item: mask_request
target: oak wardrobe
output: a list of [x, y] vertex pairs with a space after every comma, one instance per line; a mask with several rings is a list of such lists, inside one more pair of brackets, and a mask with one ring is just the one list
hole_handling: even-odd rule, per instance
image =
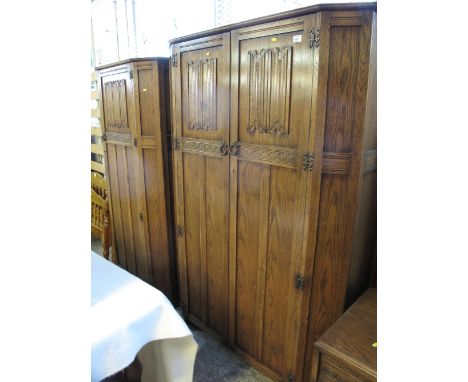
[[368, 286], [365, 282], [376, 239], [376, 3], [318, 5], [236, 24], [172, 40], [170, 64], [176, 239], [181, 305], [187, 319], [224, 341], [249, 362], [274, 380], [289, 381], [310, 381], [319, 360], [313, 352], [313, 343]]
[[109, 187], [113, 241], [112, 251], [116, 251], [119, 265], [162, 291], [168, 298], [177, 303], [177, 287], [174, 252], [171, 201], [170, 158], [168, 154], [168, 140], [170, 120], [168, 86], [168, 58], [146, 58], [123, 61], [97, 68], [101, 95], [101, 113], [103, 120], [103, 138], [105, 153], [106, 171]]

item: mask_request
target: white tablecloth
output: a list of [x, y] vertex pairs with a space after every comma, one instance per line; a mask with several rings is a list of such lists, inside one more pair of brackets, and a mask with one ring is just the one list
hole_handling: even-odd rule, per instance
[[138, 355], [143, 367], [142, 381], [187, 382], [192, 381], [194, 364], [197, 346], [190, 330], [163, 293], [100, 256], [92, 252], [92, 310], [91, 314], [92, 362], [92, 381], [99, 381], [117, 372], [132, 363], [140, 349], [145, 348]]

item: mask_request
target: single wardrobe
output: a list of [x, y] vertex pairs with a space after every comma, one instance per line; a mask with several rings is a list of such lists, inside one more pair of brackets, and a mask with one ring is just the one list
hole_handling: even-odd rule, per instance
[[116, 251], [119, 265], [157, 288], [176, 304], [177, 300], [177, 288], [173, 241], [171, 202], [170, 160], [168, 141], [169, 128], [168, 63], [167, 58], [127, 60], [98, 68], [101, 103], [104, 130], [103, 137], [105, 151], [106, 173], [108, 178], [113, 236], [113, 251]]
[[223, 27], [172, 40], [170, 64], [176, 241], [181, 305], [187, 319], [223, 341], [259, 370], [276, 381], [310, 381], [319, 361], [313, 345], [318, 338], [367, 287], [376, 241], [376, 179], [377, 175], [376, 116], [376, 3], [356, 3], [313, 6]]

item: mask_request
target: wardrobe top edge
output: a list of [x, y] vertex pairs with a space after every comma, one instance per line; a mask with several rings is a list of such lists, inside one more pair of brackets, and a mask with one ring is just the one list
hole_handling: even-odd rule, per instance
[[131, 58], [123, 60], [105, 64], [100, 66], [95, 67], [95, 70], [100, 70], [114, 67], [125, 64], [136, 62], [149, 61], [153, 61], [168, 62], [168, 57], [145, 57], [143, 58]]
[[336, 3], [318, 4], [288, 11], [260, 17], [207, 30], [179, 37], [169, 40], [170, 45], [172, 45], [183, 42], [216, 34], [220, 34], [225, 32], [229, 32], [233, 30], [258, 24], [277, 21], [290, 18], [297, 17], [319, 12], [328, 11], [345, 11], [368, 10], [372, 10], [377, 11], [377, 2], [365, 2], [357, 3]]

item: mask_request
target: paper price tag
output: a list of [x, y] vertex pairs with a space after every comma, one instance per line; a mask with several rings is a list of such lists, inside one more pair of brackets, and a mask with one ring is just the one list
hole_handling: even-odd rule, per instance
[[302, 35], [294, 35], [293, 38], [293, 43], [301, 42], [302, 40]]

